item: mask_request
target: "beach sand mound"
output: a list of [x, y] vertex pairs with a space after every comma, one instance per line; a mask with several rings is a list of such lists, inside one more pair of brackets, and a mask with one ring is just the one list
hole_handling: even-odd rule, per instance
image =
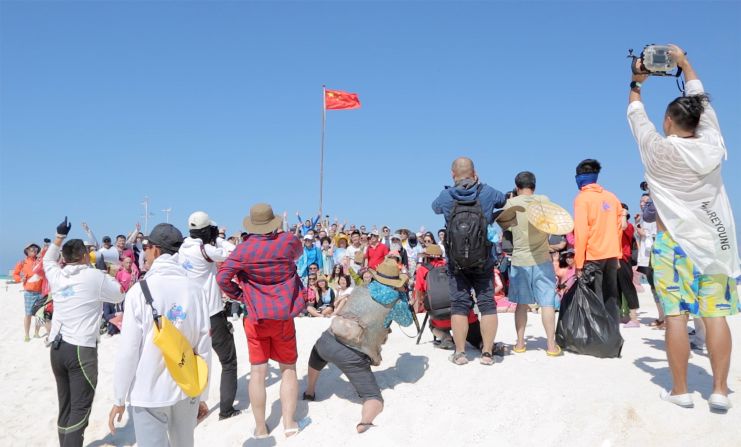
[[[545, 339], [539, 315], [529, 313], [527, 353], [506, 355], [502, 362], [488, 368], [475, 361], [460, 367], [447, 361], [448, 352], [433, 348], [429, 331], [416, 346], [413, 327], [400, 329], [396, 324], [383, 351], [383, 363], [374, 369], [385, 400], [385, 410], [376, 420], [377, 427], [360, 436], [354, 430], [360, 419], [360, 401], [345, 377], [334, 367], [325, 368], [318, 383], [315, 402], [298, 401], [297, 418], [311, 422], [297, 437], [286, 440], [280, 422], [278, 367], [271, 362], [268, 383], [268, 424], [273, 430], [270, 439], [258, 441], [250, 438], [254, 428], [247, 390], [249, 367], [243, 327], [235, 324], [235, 337], [239, 358], [239, 384], [236, 407], [244, 411], [240, 416], [218, 422], [218, 379], [210, 385], [209, 416], [195, 429], [196, 446], [263, 446], [286, 445], [317, 446], [535, 446], [741, 446], [741, 426], [738, 422], [741, 400], [733, 393], [730, 400], [737, 406], [725, 415], [711, 413], [706, 403], [711, 391], [711, 369], [707, 355], [693, 353], [688, 372], [689, 385], [696, 403], [695, 409], [683, 409], [659, 400], [659, 393], [671, 383], [664, 349], [663, 332], [647, 327], [622, 330], [625, 341], [621, 359], [600, 359], [569, 354], [554, 359], [545, 356]], [[5, 307], [0, 316], [0, 375], [5, 398], [0, 410], [0, 445], [58, 446], [56, 431], [57, 401], [55, 382], [49, 363], [49, 351], [38, 338], [24, 344], [22, 330], [23, 301], [18, 284], [0, 290]], [[134, 427], [127, 415], [115, 436], [108, 433], [107, 422], [113, 395], [112, 375], [116, 348], [121, 337], [102, 337], [99, 347], [99, 371], [97, 392], [85, 438], [88, 446], [135, 445]], [[329, 326], [329, 319], [297, 318], [300, 394], [305, 387], [308, 357], [315, 340]], [[729, 379], [731, 391], [741, 389], [741, 318], [730, 318], [735, 347]], [[501, 314], [497, 340], [512, 345], [515, 340], [513, 314]], [[649, 324], [657, 313], [649, 294], [641, 293], [641, 321]], [[220, 365], [214, 360], [212, 377], [220, 377]], [[469, 360], [476, 360], [476, 352], [468, 351]]]

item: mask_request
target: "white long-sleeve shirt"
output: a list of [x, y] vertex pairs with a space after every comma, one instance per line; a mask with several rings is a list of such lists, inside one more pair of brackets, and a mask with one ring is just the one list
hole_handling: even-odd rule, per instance
[[[114, 371], [114, 403], [122, 406], [127, 399], [132, 406], [151, 408], [170, 406], [188, 397], [172, 378], [167, 368], [161, 351], [153, 342], [154, 325], [151, 307], [147, 304], [139, 282], [127, 292], [119, 346]], [[190, 343], [196, 353], [206, 361], [210, 374], [211, 356], [210, 321], [203, 289], [187, 277], [186, 272], [179, 263], [177, 256], [161, 255], [153, 263], [145, 278], [153, 297], [153, 306], [159, 314], [167, 317]], [[200, 398], [205, 401], [208, 396], [208, 384]]]
[[[721, 165], [726, 156], [726, 149], [715, 110], [707, 103], [693, 138], [683, 138], [673, 135], [666, 137], [661, 136], [650, 121], [641, 101], [633, 101], [628, 105], [627, 116], [631, 129], [638, 143], [648, 185], [659, 216], [672, 237], [680, 246], [703, 274], [723, 274], [733, 277], [741, 275], [733, 212], [722, 180]], [[690, 80], [685, 84], [687, 96], [703, 93], [702, 83], [698, 80]]]
[[61, 332], [63, 340], [69, 344], [86, 347], [96, 347], [98, 338], [103, 302], [116, 303], [122, 302], [124, 298], [120, 284], [112, 277], [87, 265], [67, 265], [63, 268], [59, 267], [60, 248], [53, 244], [48, 249], [43, 259], [44, 271], [50, 287], [54, 305], [54, 310], [49, 338], [51, 341]]
[[[188, 237], [184, 241], [179, 250], [178, 259], [180, 263], [186, 271], [189, 278], [203, 287], [206, 297], [209, 316], [212, 316], [224, 310], [224, 304], [222, 298], [222, 293], [216, 281], [217, 268], [215, 262], [224, 262], [236, 246], [221, 238], [217, 238], [216, 246], [202, 243], [201, 239]], [[207, 261], [200, 250], [202, 245], [204, 250], [212, 262]]]

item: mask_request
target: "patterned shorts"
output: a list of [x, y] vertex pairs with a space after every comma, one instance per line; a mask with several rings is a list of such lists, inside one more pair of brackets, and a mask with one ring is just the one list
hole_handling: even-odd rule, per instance
[[33, 316], [32, 310], [35, 303], [42, 295], [38, 292], [34, 292], [24, 291], [24, 310], [26, 316]]
[[673, 239], [668, 232], [659, 232], [653, 245], [651, 261], [654, 272], [654, 283], [657, 295], [667, 316], [674, 316], [686, 314], [703, 317], [717, 317], [733, 315], [739, 312], [739, 303], [736, 279], [720, 274], [701, 274], [696, 268], [684, 251]]

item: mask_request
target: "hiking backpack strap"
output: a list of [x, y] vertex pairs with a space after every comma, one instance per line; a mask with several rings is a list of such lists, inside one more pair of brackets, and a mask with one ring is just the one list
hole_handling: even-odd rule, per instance
[[146, 280], [142, 280], [140, 283], [141, 288], [145, 298], [146, 304], [148, 304], [152, 310], [152, 315], [154, 322], [159, 329], [159, 320], [160, 316], [157, 312], [153, 305], [153, 299], [149, 288]]

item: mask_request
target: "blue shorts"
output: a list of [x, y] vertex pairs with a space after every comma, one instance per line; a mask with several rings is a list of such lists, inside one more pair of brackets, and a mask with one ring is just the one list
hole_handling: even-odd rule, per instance
[[556, 289], [556, 277], [552, 262], [548, 261], [543, 263], [531, 266], [516, 266], [512, 265], [509, 275], [510, 282], [508, 299], [512, 302], [519, 304], [537, 304], [542, 307], [555, 307], [558, 300]]
[[31, 316], [33, 307], [37, 299], [41, 298], [41, 294], [38, 292], [32, 292], [24, 291], [24, 308], [26, 316]]

